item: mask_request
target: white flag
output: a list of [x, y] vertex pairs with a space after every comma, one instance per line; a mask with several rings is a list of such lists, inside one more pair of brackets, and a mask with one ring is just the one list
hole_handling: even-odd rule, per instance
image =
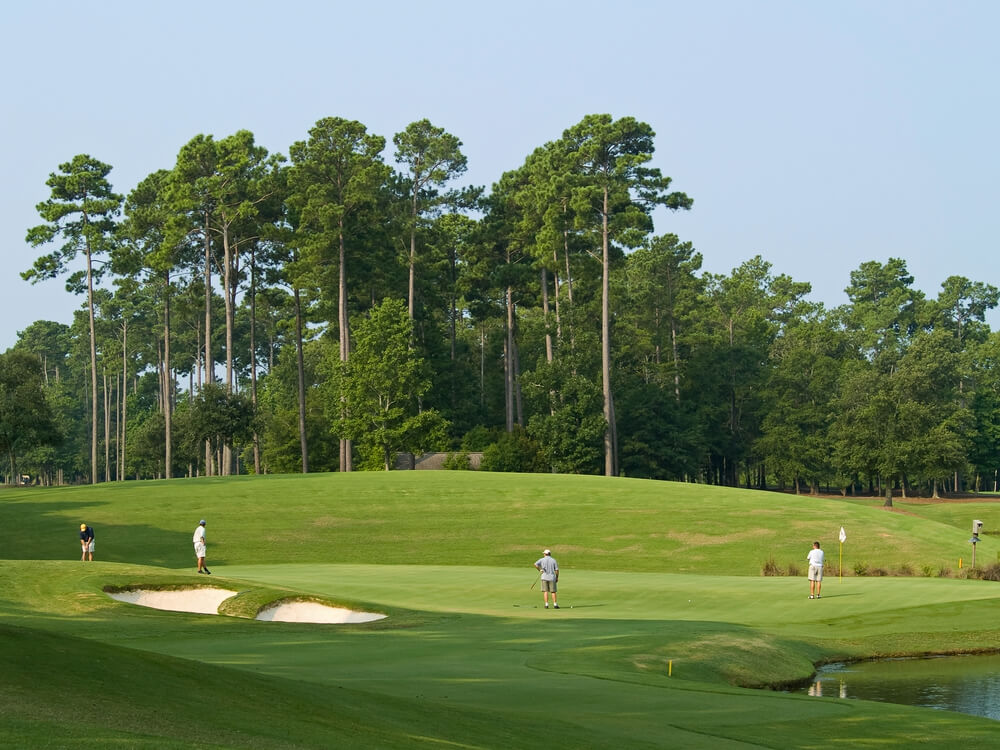
[[846, 534], [845, 530], [842, 526], [840, 529], [839, 538], [840, 542], [843, 543], [846, 541]]

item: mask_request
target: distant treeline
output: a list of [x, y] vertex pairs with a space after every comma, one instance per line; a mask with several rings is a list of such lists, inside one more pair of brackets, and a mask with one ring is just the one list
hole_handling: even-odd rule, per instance
[[593, 114], [536, 150], [488, 189], [454, 187], [467, 168], [459, 139], [424, 119], [392, 137], [394, 166], [386, 162], [387, 141], [353, 120], [323, 118], [284, 156], [267, 152], [246, 130], [221, 139], [201, 134], [180, 148], [175, 165], [149, 175], [125, 197], [113, 192], [107, 164], [80, 154], [50, 175], [51, 198], [38, 206], [42, 223], [28, 230], [27, 241], [44, 253], [21, 276], [33, 283], [58, 277], [86, 301], [70, 324], [41, 320], [20, 331], [16, 347], [0, 357], [0, 444], [8, 459], [8, 482], [26, 473], [42, 483], [211, 475], [390, 468], [399, 451], [484, 452], [481, 469], [603, 474], [814, 491], [823, 486], [865, 493], [994, 490], [1000, 461], [1000, 340], [983, 321], [998, 301], [998, 288], [953, 275], [932, 300], [914, 288], [904, 259], [866, 262], [848, 276], [848, 304], [832, 310], [806, 300], [811, 285], [778, 274], [758, 255], [723, 276], [701, 271], [702, 255], [676, 234], [653, 234], [654, 210], [689, 210], [694, 202], [653, 165], [654, 132], [635, 119]]

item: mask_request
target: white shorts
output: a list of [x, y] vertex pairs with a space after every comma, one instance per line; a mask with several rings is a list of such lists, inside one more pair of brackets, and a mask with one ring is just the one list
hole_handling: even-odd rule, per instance
[[808, 580], [813, 581], [822, 581], [823, 577], [823, 566], [819, 565], [810, 565], [808, 573]]
[[95, 542], [90, 540], [89, 544], [87, 543], [81, 542], [82, 547], [85, 552], [93, 553], [95, 549]]
[[204, 558], [206, 555], [206, 544], [203, 542], [199, 542], [194, 544], [194, 550], [197, 558]]

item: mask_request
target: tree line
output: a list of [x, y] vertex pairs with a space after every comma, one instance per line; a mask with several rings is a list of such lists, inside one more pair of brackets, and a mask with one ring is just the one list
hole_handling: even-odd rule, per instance
[[933, 299], [915, 289], [904, 259], [866, 262], [850, 273], [846, 305], [831, 309], [805, 299], [811, 290], [755, 256], [725, 275], [706, 273], [697, 249], [672, 233], [654, 234], [653, 217], [694, 205], [653, 162], [655, 133], [635, 118], [588, 115], [486, 188], [457, 186], [468, 165], [459, 138], [424, 119], [393, 136], [392, 165], [386, 161], [388, 143], [356, 120], [323, 118], [283, 156], [261, 147], [247, 130], [220, 139], [200, 134], [181, 147], [174, 165], [145, 177], [126, 197], [113, 192], [109, 164], [78, 154], [49, 176], [50, 197], [38, 206], [41, 223], [27, 231], [27, 242], [44, 253], [21, 275], [31, 284], [63, 276], [67, 290], [85, 299], [71, 324], [40, 320], [27, 327], [0, 360], [0, 443], [7, 456], [8, 482], [24, 473], [47, 482], [390, 468], [399, 451], [448, 450], [452, 467], [462, 467], [464, 452], [484, 450], [484, 469], [592, 473], [813, 491], [832, 486], [845, 493], [928, 492], [996, 489], [1000, 432], [1000, 341], [984, 321], [1000, 295], [996, 287], [953, 275]]

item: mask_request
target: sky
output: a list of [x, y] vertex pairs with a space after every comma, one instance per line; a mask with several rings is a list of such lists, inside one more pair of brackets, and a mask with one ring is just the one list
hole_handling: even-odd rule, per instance
[[[80, 1], [35, 0], [6, 7], [0, 49], [7, 103], [0, 124], [6, 167], [0, 186], [0, 352], [16, 342], [18, 331], [41, 319], [68, 323], [85, 300], [66, 291], [64, 278], [29, 284], [19, 275], [52, 248], [28, 246], [25, 232], [41, 222], [35, 206], [49, 197], [48, 175], [82, 152], [113, 166], [109, 177], [117, 193], [126, 194], [151, 172], [173, 166], [180, 147], [200, 133], [221, 138], [247, 128], [268, 151], [285, 154], [320, 118], [335, 116], [358, 120], [387, 140], [386, 161], [393, 163], [392, 136], [423, 117], [461, 139], [469, 167], [461, 183], [487, 186], [590, 113], [635, 117], [656, 131], [654, 165], [695, 202], [690, 212], [656, 214], [656, 233], [675, 233], [703, 254], [703, 271], [724, 275], [758, 254], [778, 273], [812, 284], [811, 299], [831, 307], [845, 303], [851, 272], [867, 261], [904, 258], [917, 288], [932, 298], [953, 274], [1000, 286], [995, 250], [1000, 231], [1000, 100], [998, 96], [1000, 4], [992, 1], [843, 0], [833, 3], [768, 0], [615, 0], [509, 0], [503, 3], [282, 0]], [[1000, 329], [1000, 314], [993, 310], [987, 322]]]

